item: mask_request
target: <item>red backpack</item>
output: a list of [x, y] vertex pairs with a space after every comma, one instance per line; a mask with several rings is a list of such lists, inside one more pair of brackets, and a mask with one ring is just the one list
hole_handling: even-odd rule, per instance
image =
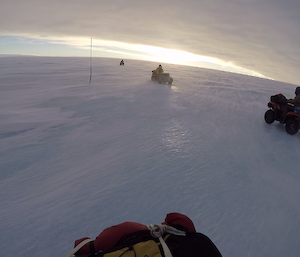
[[75, 248], [68, 254], [64, 257], [69, 257], [74, 255], [77, 257], [90, 257], [94, 256], [109, 257], [192, 257], [196, 256], [211, 257], [221, 257], [219, 250], [207, 236], [196, 232], [193, 222], [185, 215], [178, 213], [168, 213], [163, 224], [150, 225], [146, 226], [135, 222], [125, 222], [108, 228], [103, 231], [93, 240], [87, 237], [79, 239], [75, 241]]

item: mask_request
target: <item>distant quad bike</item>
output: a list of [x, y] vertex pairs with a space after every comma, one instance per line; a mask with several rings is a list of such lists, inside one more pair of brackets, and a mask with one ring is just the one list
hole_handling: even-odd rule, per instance
[[171, 74], [167, 73], [156, 74], [155, 70], [152, 71], [151, 81], [158, 82], [160, 84], [162, 84], [169, 83], [167, 84], [171, 85], [173, 81], [173, 78], [169, 75]]
[[264, 117], [266, 122], [269, 124], [273, 123], [275, 120], [281, 122], [279, 123], [285, 124], [285, 129], [287, 133], [293, 135], [297, 133], [300, 127], [300, 114], [295, 111], [287, 111], [286, 108], [289, 108], [289, 105], [292, 106], [291, 104], [287, 103], [287, 100], [285, 96], [281, 94], [277, 94], [270, 97], [270, 101], [268, 104], [269, 110], [265, 113]]

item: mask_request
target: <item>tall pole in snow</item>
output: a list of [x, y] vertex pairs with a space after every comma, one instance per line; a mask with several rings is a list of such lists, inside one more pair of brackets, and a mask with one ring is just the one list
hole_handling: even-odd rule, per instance
[[92, 37], [91, 39], [90, 54], [90, 76], [89, 85], [91, 83], [92, 75]]

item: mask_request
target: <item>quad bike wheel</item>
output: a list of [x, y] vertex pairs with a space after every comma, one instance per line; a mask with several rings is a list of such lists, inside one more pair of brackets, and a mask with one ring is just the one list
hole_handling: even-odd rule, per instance
[[272, 110], [268, 110], [265, 114], [264, 118], [265, 118], [266, 123], [270, 124], [274, 122], [275, 118], [275, 112]]
[[293, 135], [297, 133], [299, 129], [299, 121], [297, 119], [291, 118], [293, 119], [288, 119], [286, 123], [285, 128], [287, 133]]

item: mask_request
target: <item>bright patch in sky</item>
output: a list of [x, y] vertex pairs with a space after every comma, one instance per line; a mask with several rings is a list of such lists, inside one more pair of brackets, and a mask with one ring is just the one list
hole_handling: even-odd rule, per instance
[[[199, 55], [179, 50], [162, 48], [158, 47], [143, 45], [96, 39], [92, 39], [92, 55], [95, 57], [106, 57], [124, 59], [131, 59], [144, 60], [162, 63], [168, 63], [213, 69], [259, 77], [267, 78], [264, 75], [235, 65], [232, 62], [206, 56]], [[28, 54], [35, 55], [58, 56], [89, 56], [91, 47], [91, 39], [75, 37], [68, 37], [64, 38], [60, 37], [44, 38], [37, 36], [38, 37], [2, 36], [1, 45], [6, 46], [5, 50], [7, 54]]]

